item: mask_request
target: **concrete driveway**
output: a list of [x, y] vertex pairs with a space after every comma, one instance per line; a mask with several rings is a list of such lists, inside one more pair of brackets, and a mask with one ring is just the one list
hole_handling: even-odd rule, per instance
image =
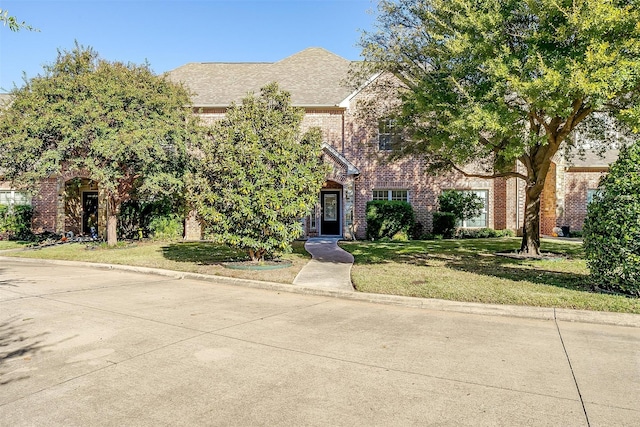
[[0, 264], [0, 426], [63, 426], [286, 425], [480, 425], [627, 426], [640, 425], [640, 328], [548, 320], [466, 314], [245, 287], [121, 271], [2, 260]]

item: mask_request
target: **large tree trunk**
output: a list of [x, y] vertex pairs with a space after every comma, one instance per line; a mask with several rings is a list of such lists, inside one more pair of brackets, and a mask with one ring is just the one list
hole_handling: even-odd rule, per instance
[[108, 246], [117, 246], [117, 216], [120, 205], [113, 197], [108, 197], [107, 227], [107, 242]]
[[543, 185], [538, 184], [526, 189], [525, 209], [522, 240], [520, 252], [524, 255], [533, 256], [540, 256], [540, 207], [541, 203], [540, 198], [542, 193]]
[[117, 218], [116, 213], [110, 212], [107, 219], [107, 242], [108, 246], [117, 246]]

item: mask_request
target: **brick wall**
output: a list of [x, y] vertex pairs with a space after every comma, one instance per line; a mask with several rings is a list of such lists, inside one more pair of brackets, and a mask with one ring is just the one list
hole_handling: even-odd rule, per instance
[[556, 183], [556, 170], [557, 168], [555, 163], [551, 163], [551, 166], [547, 175], [541, 196], [540, 215], [540, 232], [544, 235], [552, 235], [554, 227], [558, 226], [556, 212], [557, 208]]
[[597, 188], [600, 178], [607, 172], [603, 169], [581, 170], [574, 170], [570, 169], [566, 171], [565, 186], [564, 214], [561, 219], [564, 225], [570, 226], [571, 230], [582, 230], [587, 212], [587, 190]]
[[54, 178], [50, 178], [42, 181], [38, 192], [32, 199], [32, 204], [35, 214], [33, 220], [33, 231], [37, 233], [45, 231], [55, 232], [58, 231], [57, 217], [58, 215], [59, 188], [58, 179]]
[[[365, 219], [366, 203], [372, 199], [374, 189], [387, 190], [398, 189], [409, 190], [409, 201], [412, 205], [416, 215], [416, 220], [422, 224], [425, 232], [432, 231], [432, 214], [437, 208], [437, 197], [444, 189], [471, 190], [489, 190], [488, 227], [504, 227], [506, 223], [505, 203], [496, 206], [496, 200], [504, 200], [495, 195], [494, 180], [487, 179], [467, 178], [457, 172], [435, 177], [427, 173], [425, 162], [417, 158], [407, 158], [390, 162], [389, 153], [378, 149], [378, 135], [377, 122], [363, 118], [358, 109], [358, 103], [363, 97], [366, 101], [367, 93], [355, 97], [350, 106], [345, 112], [344, 126], [345, 144], [344, 155], [362, 172], [355, 181], [355, 198], [354, 227], [357, 238], [366, 237], [366, 223]], [[506, 182], [502, 179], [498, 185], [503, 195], [506, 190]], [[496, 214], [495, 209], [502, 209], [501, 213]]]

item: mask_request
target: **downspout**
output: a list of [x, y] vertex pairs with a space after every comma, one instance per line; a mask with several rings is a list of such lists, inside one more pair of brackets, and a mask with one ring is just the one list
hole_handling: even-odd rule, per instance
[[342, 124], [342, 136], [341, 140], [342, 140], [341, 154], [344, 156], [345, 146], [345, 115], [346, 109], [343, 109], [341, 116]]

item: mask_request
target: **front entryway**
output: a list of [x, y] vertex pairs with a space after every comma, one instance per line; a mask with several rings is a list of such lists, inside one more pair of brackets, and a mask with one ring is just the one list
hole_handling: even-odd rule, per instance
[[97, 230], [98, 220], [98, 192], [88, 191], [82, 192], [82, 204], [83, 208], [82, 223], [82, 230], [84, 234], [89, 234], [92, 232], [91, 228], [94, 227], [94, 234]]
[[341, 215], [340, 191], [323, 191], [321, 194], [321, 210], [320, 233], [323, 235], [329, 235], [334, 236], [341, 235], [341, 231], [340, 229], [341, 223], [340, 219]]

